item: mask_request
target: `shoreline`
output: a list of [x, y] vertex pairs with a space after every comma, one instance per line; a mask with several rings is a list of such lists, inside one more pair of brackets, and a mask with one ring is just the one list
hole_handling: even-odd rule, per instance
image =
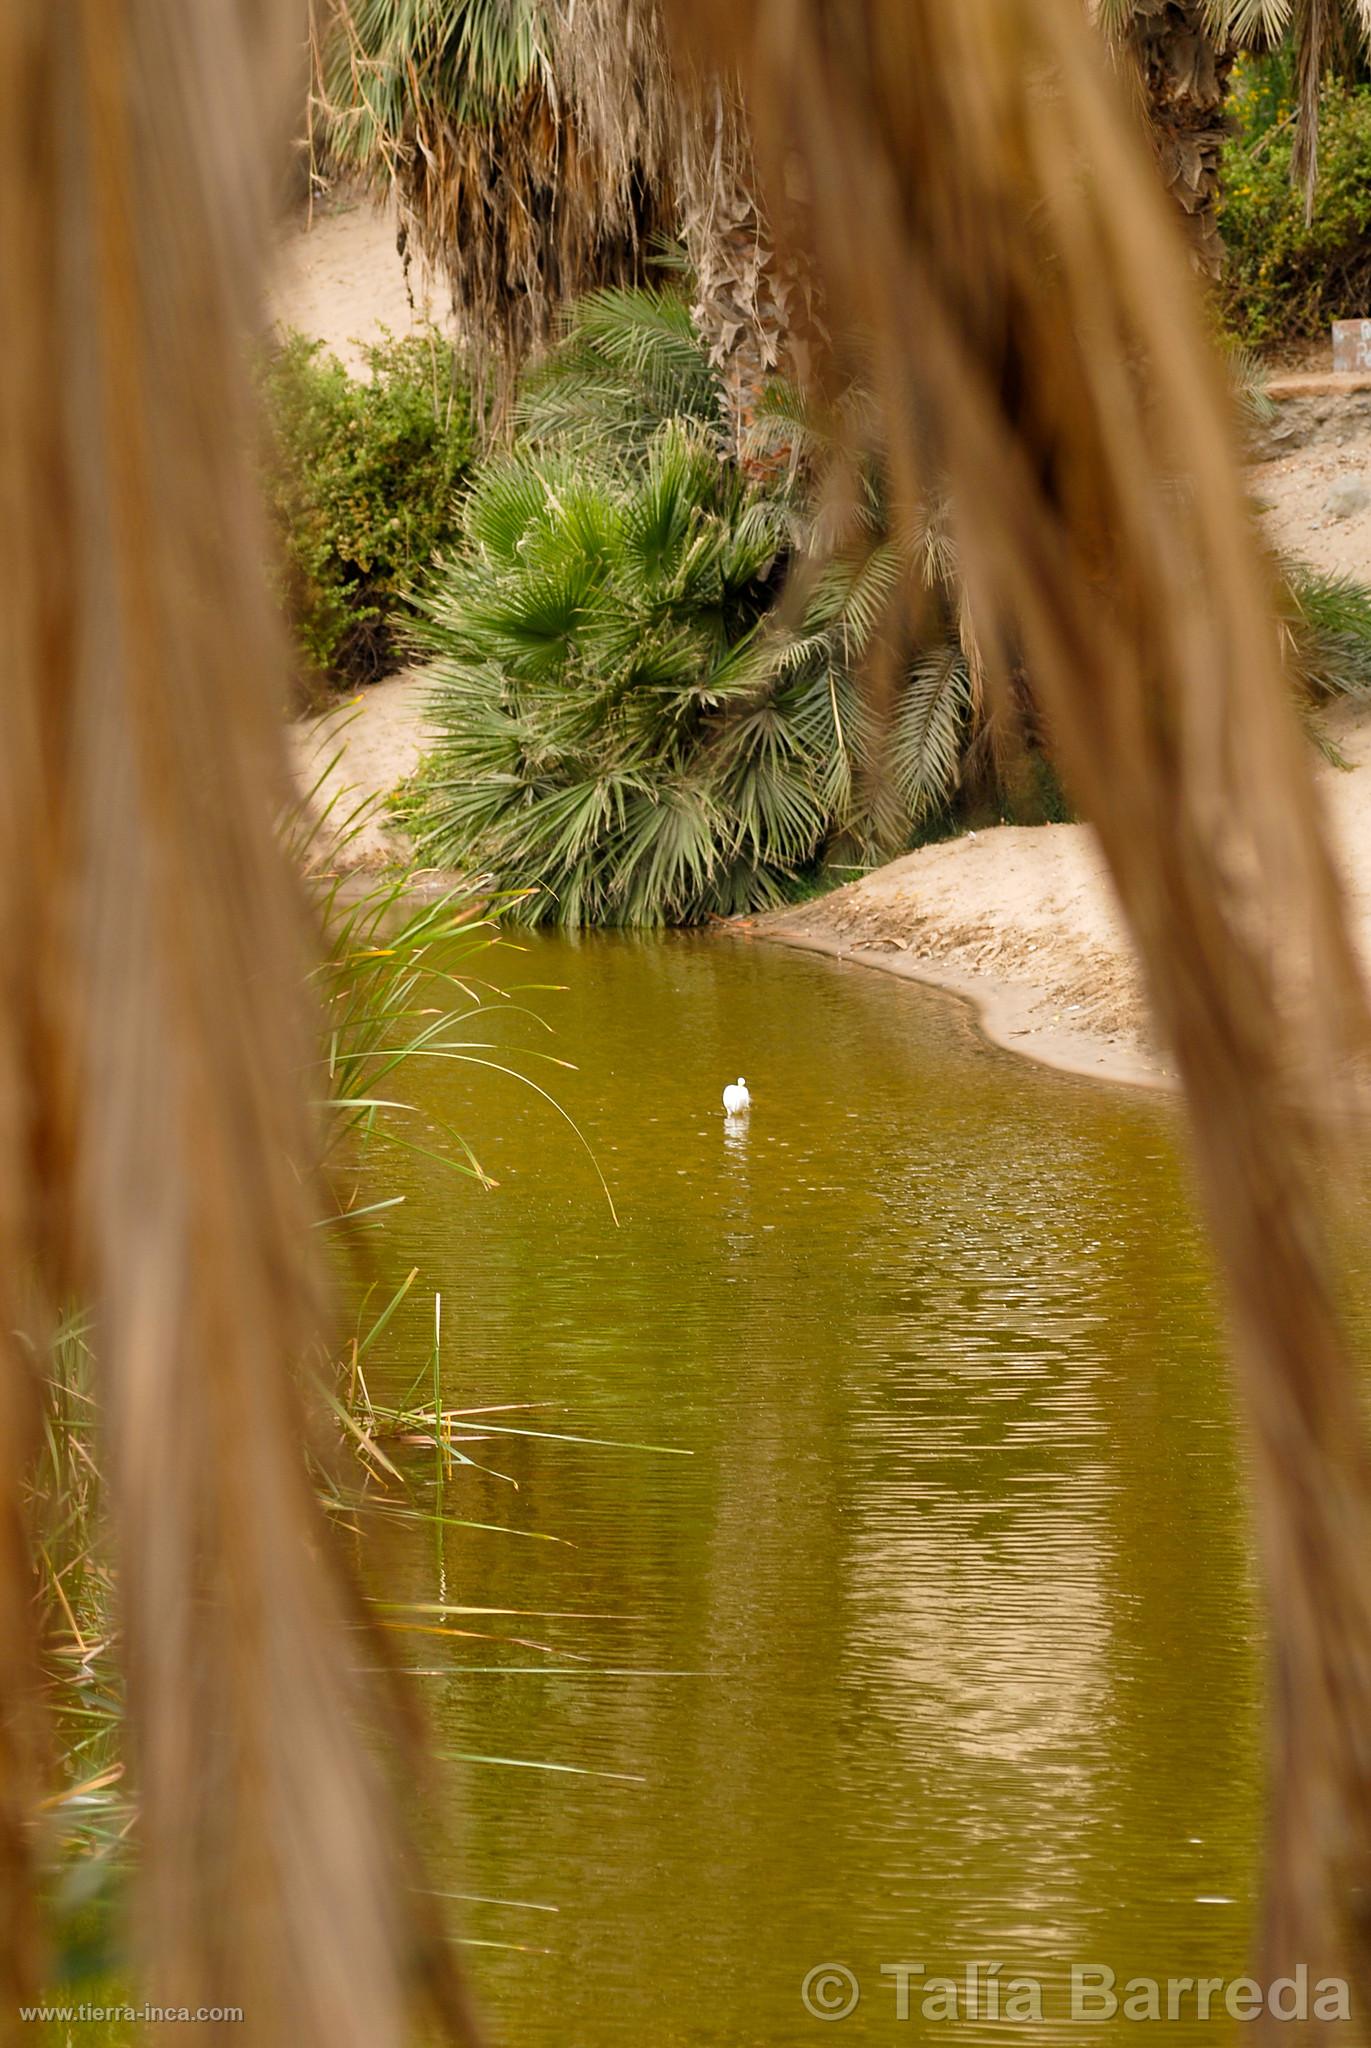
[[821, 896], [734, 922], [733, 929], [942, 990], [970, 1006], [983, 1037], [996, 1046], [1072, 1075], [1165, 1092], [1174, 1088], [1173, 1063], [1157, 1042], [1135, 956], [1092, 832], [1079, 824], [997, 825], [924, 845]]
[[1179, 1092], [1177, 1080], [1157, 1056], [1138, 1045], [1117, 1043], [1099, 1034], [1042, 1024], [1036, 1015], [1050, 999], [1050, 992], [1041, 984], [1009, 980], [957, 967], [949, 962], [929, 962], [875, 947], [849, 944], [827, 933], [740, 922], [729, 926], [732, 937], [778, 944], [830, 958], [838, 963], [884, 973], [946, 994], [971, 1010], [975, 1025], [987, 1042], [999, 1049], [1070, 1076], [1169, 1095]]
[[[730, 923], [736, 933], [792, 946], [941, 990], [968, 1004], [986, 1041], [1065, 1073], [1170, 1094], [1178, 1091], [1173, 1062], [1156, 1040], [1138, 964], [1092, 832], [1078, 823], [1029, 827], [999, 825], [930, 843], [813, 900]], [[1371, 812], [1364, 802], [1364, 775], [1371, 762], [1371, 714], [1354, 699], [1325, 712], [1323, 724], [1340, 760], [1317, 762], [1315, 774], [1329, 838], [1343, 885], [1351, 935], [1363, 961], [1371, 965]]]

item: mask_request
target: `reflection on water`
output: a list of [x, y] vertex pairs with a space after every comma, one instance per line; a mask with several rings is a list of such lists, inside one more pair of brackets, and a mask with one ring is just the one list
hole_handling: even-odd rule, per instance
[[[431, 1069], [427, 1108], [468, 1135], [500, 1186], [486, 1196], [414, 1164], [406, 1205], [385, 1220], [383, 1263], [443, 1293], [446, 1393], [461, 1406], [525, 1401], [469, 1454], [502, 1476], [463, 1470], [439, 1493], [422, 1461], [411, 1475], [426, 1525], [378, 1516], [366, 1562], [386, 1598], [519, 1611], [461, 1621], [467, 1635], [410, 1637], [448, 1764], [433, 1827], [439, 1885], [460, 1895], [472, 1969], [498, 2038], [522, 2048], [786, 2043], [829, 2038], [799, 1998], [813, 1965], [843, 1961], [864, 1993], [839, 2035], [848, 2048], [888, 2038], [896, 1997], [883, 1963], [957, 1972], [979, 1957], [1044, 1979], [1049, 2010], [1073, 1959], [1159, 1975], [1238, 1975], [1246, 1952], [1259, 1815], [1259, 1669], [1234, 1429], [1210, 1292], [1165, 1104], [1044, 1074], [983, 1047], [950, 1005], [884, 977], [733, 940], [536, 940], [499, 960], [506, 982], [566, 986], [531, 998], [580, 1070], [556, 1083], [605, 1170], [622, 1223], [616, 1228], [583, 1150], [535, 1096], [496, 1076]], [[396, 1392], [428, 1350], [427, 1306], [389, 1333]], [[744, 1071], [754, 1094], [749, 1118], [719, 1114], [721, 1082]], [[1002, 2026], [969, 2023], [959, 2041], [1003, 2040]], [[1168, 2040], [1212, 2040], [1215, 2029], [1182, 2021]]]
[[723, 1121], [724, 1142], [728, 1150], [736, 1154], [745, 1154], [750, 1127], [750, 1118], [747, 1113], [741, 1114], [725, 1114]]

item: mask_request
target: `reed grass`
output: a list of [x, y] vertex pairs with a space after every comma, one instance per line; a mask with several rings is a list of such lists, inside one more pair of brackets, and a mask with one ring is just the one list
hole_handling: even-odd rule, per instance
[[[518, 1073], [487, 1026], [498, 1013], [537, 1017], [480, 971], [500, 941], [480, 887], [452, 888], [431, 901], [414, 901], [406, 873], [358, 882], [320, 857], [326, 837], [334, 855], [365, 823], [365, 805], [344, 821], [329, 820], [306, 803], [290, 812], [284, 829], [303, 868], [323, 943], [315, 975], [321, 1041], [315, 1071], [333, 1202], [317, 1222], [337, 1237], [343, 1261], [353, 1259], [368, 1221], [403, 1198], [385, 1194], [379, 1146], [420, 1152], [444, 1169], [490, 1185], [469, 1144], [453, 1129], [448, 1150], [417, 1144], [405, 1127], [419, 1112], [397, 1092], [406, 1068], [418, 1060], [471, 1058]], [[121, 1677], [118, 1591], [105, 1524], [103, 1426], [90, 1315], [74, 1310], [60, 1320], [45, 1346], [29, 1340], [40, 1396], [40, 1431], [26, 1490], [36, 1538], [34, 1590], [59, 1789], [44, 1801], [40, 1859], [58, 1981], [108, 1978], [121, 1967], [123, 1902], [132, 1867], [138, 1810], [125, 1769], [125, 1697]], [[433, 1390], [430, 1402], [373, 1404], [364, 1367], [418, 1277], [416, 1268], [378, 1309], [363, 1308], [365, 1324], [338, 1359], [320, 1356], [304, 1369], [313, 1395], [358, 1463], [325, 1455], [308, 1435], [298, 1445], [325, 1513], [350, 1520], [367, 1478], [404, 1493], [405, 1481], [381, 1445], [435, 1441], [446, 1470], [472, 1461], [461, 1448], [472, 1417], [441, 1402], [438, 1342], [423, 1369]]]

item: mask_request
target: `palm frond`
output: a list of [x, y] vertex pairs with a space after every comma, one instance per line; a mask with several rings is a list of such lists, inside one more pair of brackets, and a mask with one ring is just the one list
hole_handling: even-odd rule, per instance
[[970, 677], [961, 651], [948, 647], [926, 657], [917, 664], [897, 710], [890, 739], [889, 760], [891, 776], [899, 799], [915, 822], [948, 800], [959, 777], [965, 726], [970, 706]]
[[485, 467], [478, 487], [468, 498], [463, 524], [468, 541], [506, 568], [518, 560], [520, 548], [529, 530], [539, 524], [547, 514], [550, 492], [556, 488], [556, 480], [544, 467], [529, 463], [513, 462]]
[[[1275, 44], [1290, 30], [1294, 13], [1293, 0], [1203, 0], [1204, 14], [1212, 33], [1221, 39], [1241, 44]], [[1123, 0], [1123, 4], [1131, 4], [1131, 0]]]
[[312, 42], [314, 126], [329, 160], [398, 202], [405, 235], [448, 280], [458, 324], [478, 374], [489, 354], [500, 358], [506, 375], [549, 339], [559, 312], [577, 293], [596, 284], [640, 279], [647, 240], [674, 227], [658, 162], [607, 151], [603, 139], [586, 138], [577, 96], [558, 80], [549, 0], [319, 0], [321, 24]]
[[1286, 672], [1297, 690], [1312, 703], [1344, 695], [1361, 695], [1371, 689], [1371, 588], [1351, 578], [1315, 570], [1303, 564], [1285, 564], [1281, 581], [1281, 620], [1286, 651]]
[[545, 364], [528, 379], [519, 400], [517, 419], [524, 438], [532, 443], [591, 451], [613, 441], [623, 453], [648, 441], [656, 429], [671, 420], [690, 420], [717, 438], [722, 432], [721, 396], [682, 295], [676, 288], [648, 287], [632, 290], [609, 288], [584, 294], [567, 313], [563, 334]]

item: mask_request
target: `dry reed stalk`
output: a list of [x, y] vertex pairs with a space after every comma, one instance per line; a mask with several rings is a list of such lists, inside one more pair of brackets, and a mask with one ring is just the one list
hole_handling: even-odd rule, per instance
[[130, 1750], [141, 1803], [138, 1928], [147, 1994], [154, 2002], [244, 2006], [234, 2040], [372, 2048], [400, 2042], [421, 1979], [453, 2035], [465, 2031], [460, 1994], [433, 1930], [414, 1926], [412, 1857], [362, 1724], [390, 1713], [356, 1674], [361, 1608], [311, 1498], [293, 1363], [319, 1339], [322, 1311], [307, 1075], [315, 1029], [303, 991], [312, 947], [274, 821], [288, 789], [282, 723], [288, 660], [267, 586], [244, 355], [290, 105], [297, 10], [256, 0], [14, 0], [0, 12], [0, 237], [13, 270], [0, 351], [0, 496], [7, 538], [0, 575], [5, 730], [0, 752], [0, 1335], [0, 1872], [8, 1995], [34, 1978], [27, 1858], [32, 1791], [27, 1566], [13, 1514], [31, 1396], [15, 1341], [18, 1277], [31, 1275], [50, 1305], [72, 1293], [92, 1302], [110, 1449], [110, 1504], [121, 1586]]
[[1274, 1653], [1272, 1807], [1262, 1964], [1273, 1975], [1297, 1961], [1344, 1967], [1371, 1997], [1371, 1487], [1356, 1386], [1338, 1313], [1325, 1222], [1338, 1077], [1367, 1038], [1364, 999], [1305, 754], [1281, 675], [1266, 574], [1245, 510], [1221, 373], [1209, 356], [1184, 252], [1124, 103], [1100, 60], [1076, 0], [675, 0], [679, 27], [707, 57], [742, 72], [762, 169], [775, 193], [802, 180], [825, 294], [874, 360], [892, 463], [907, 508], [928, 477], [948, 476], [973, 610], [988, 652], [1027, 659], [1074, 792], [1096, 829], [1184, 1084], [1201, 1189], [1232, 1304], [1240, 1382], [1251, 1424]]

